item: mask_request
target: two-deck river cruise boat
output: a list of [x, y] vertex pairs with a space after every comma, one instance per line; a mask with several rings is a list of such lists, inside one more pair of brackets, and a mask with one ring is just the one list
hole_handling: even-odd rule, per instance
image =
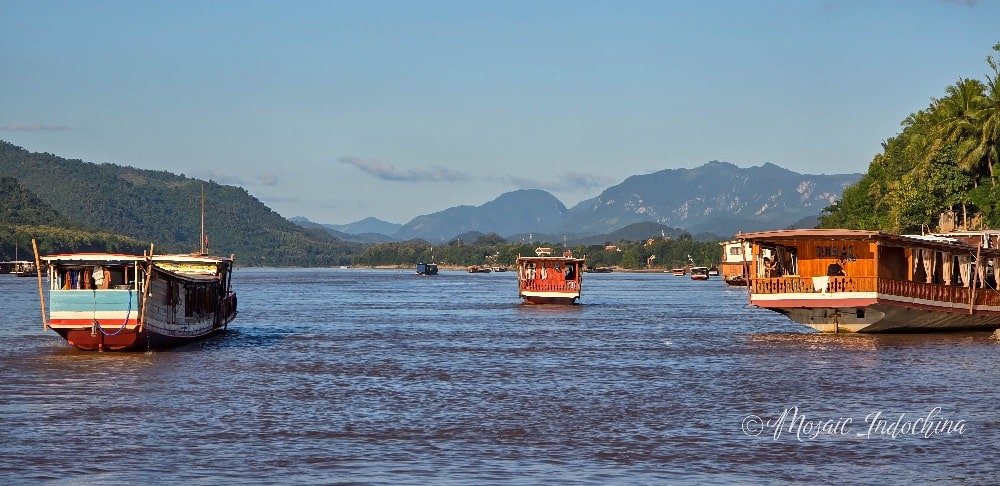
[[48, 313], [43, 312], [44, 325], [66, 339], [69, 344], [84, 350], [103, 350], [160, 349], [183, 344], [209, 336], [224, 329], [237, 315], [237, 300], [230, 281], [233, 258], [210, 257], [203, 254], [152, 256], [99, 253], [75, 253], [40, 257], [48, 266]]
[[784, 314], [794, 321], [824, 332], [870, 332], [927, 330], [992, 329], [1000, 327], [1000, 301], [995, 270], [1000, 254], [1000, 232], [971, 232], [930, 235], [896, 235], [872, 231], [832, 229], [811, 229], [755, 232], [737, 235], [738, 239], [752, 247], [749, 268], [750, 304]]
[[581, 294], [582, 276], [585, 259], [573, 257], [570, 251], [564, 252], [563, 256], [550, 256], [547, 248], [540, 248], [536, 250], [537, 257], [518, 257], [516, 264], [518, 270], [519, 294], [525, 304], [576, 304]]

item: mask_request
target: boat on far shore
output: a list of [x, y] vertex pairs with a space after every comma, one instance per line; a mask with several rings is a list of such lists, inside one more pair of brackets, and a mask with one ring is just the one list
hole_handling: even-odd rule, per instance
[[19, 277], [33, 277], [38, 275], [38, 270], [34, 262], [28, 261], [11, 261], [11, 269], [10, 273]]
[[687, 267], [675, 267], [670, 270], [671, 273], [675, 276], [682, 276], [686, 275], [687, 271]]

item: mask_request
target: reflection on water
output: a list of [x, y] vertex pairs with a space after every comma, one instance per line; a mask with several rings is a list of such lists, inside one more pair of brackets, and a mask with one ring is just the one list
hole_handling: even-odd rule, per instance
[[[747, 307], [746, 293], [715, 281], [696, 282], [666, 274], [587, 274], [579, 307], [520, 306], [513, 273], [473, 274], [446, 271], [435, 277], [416, 277], [411, 271], [238, 269], [234, 275], [242, 312], [225, 335], [168, 352], [119, 354], [76, 352], [51, 332], [42, 333], [33, 282], [0, 275], [0, 286], [9, 297], [0, 306], [5, 325], [0, 330], [0, 481], [11, 483], [50, 481], [71, 483], [184, 482], [326, 483], [344, 481], [383, 483], [558, 482], [799, 481], [825, 478], [869, 482], [914, 478], [976, 483], [995, 482], [992, 451], [999, 446], [996, 362], [1000, 347], [987, 333], [898, 335], [819, 335], [776, 314]], [[772, 421], [792, 406], [803, 420], [852, 418], [852, 434], [801, 439], [793, 433], [748, 435], [741, 426], [750, 414]], [[968, 423], [963, 435], [866, 435], [865, 417], [875, 411], [908, 421], [937, 407], [945, 416]]]

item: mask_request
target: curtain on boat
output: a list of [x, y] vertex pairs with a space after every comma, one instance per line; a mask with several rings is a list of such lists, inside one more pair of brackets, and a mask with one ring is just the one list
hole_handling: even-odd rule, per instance
[[944, 285], [952, 285], [952, 277], [953, 257], [951, 253], [942, 252], [942, 261], [943, 265], [942, 276], [944, 281]]
[[933, 283], [933, 266], [934, 254], [933, 250], [927, 249], [921, 249], [920, 252], [924, 270], [926, 277], [926, 283]]
[[964, 287], [970, 287], [970, 278], [972, 273], [971, 268], [971, 263], [972, 257], [965, 255], [958, 256], [959, 268], [960, 274], [962, 281]]
[[986, 280], [986, 267], [990, 259], [981, 259], [976, 261], [976, 270], [978, 285], [983, 287]]

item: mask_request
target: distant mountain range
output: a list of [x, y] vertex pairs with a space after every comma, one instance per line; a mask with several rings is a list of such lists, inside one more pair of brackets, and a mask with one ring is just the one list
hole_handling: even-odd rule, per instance
[[525, 239], [526, 234], [536, 241], [588, 240], [591, 235], [600, 238], [633, 223], [651, 222], [663, 225], [668, 236], [686, 232], [696, 235], [728, 237], [739, 231], [774, 229], [811, 224], [824, 208], [832, 204], [846, 187], [859, 179], [862, 174], [809, 175], [796, 173], [773, 164], [743, 168], [727, 162], [713, 161], [692, 169], [670, 169], [632, 177], [569, 209], [550, 193], [537, 189], [508, 192], [480, 206], [458, 206], [418, 217], [401, 226], [370, 218], [346, 225], [322, 225], [327, 228], [350, 233], [358, 228], [369, 230], [368, 239], [384, 230], [384, 238], [398, 240], [418, 238], [433, 242], [447, 241], [467, 232], [496, 233], [511, 240]]
[[65, 249], [112, 247], [131, 248], [155, 241], [157, 251], [186, 252], [199, 247], [199, 198], [203, 187], [207, 204], [206, 227], [213, 250], [237, 254], [241, 263], [253, 265], [342, 265], [364, 250], [364, 244], [421, 239], [433, 243], [494, 233], [513, 241], [523, 240], [592, 244], [623, 239], [638, 240], [662, 235], [676, 237], [688, 232], [697, 239], [726, 238], [740, 230], [746, 231], [816, 224], [814, 217], [839, 197], [845, 187], [859, 179], [860, 174], [804, 175], [771, 164], [743, 169], [726, 162], [714, 161], [693, 169], [674, 169], [634, 176], [569, 209], [549, 192], [535, 189], [511, 191], [479, 206], [458, 206], [418, 217], [402, 225], [369, 218], [345, 225], [318, 224], [303, 218], [284, 219], [242, 188], [198, 180], [167, 172], [67, 159], [47, 153], [34, 153], [0, 140], [0, 174], [8, 178], [0, 183], [0, 212], [8, 226], [0, 235], [0, 254], [13, 247], [16, 242], [31, 235], [9, 233], [15, 230], [45, 235], [45, 244]]

